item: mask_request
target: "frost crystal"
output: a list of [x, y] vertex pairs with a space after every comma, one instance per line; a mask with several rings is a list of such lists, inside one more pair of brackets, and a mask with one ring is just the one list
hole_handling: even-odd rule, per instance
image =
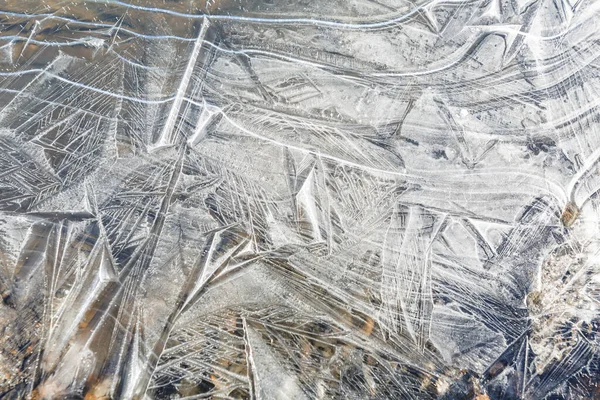
[[286, 1], [256, 0], [100, 0], [94, 1], [6, 0], [0, 6], [0, 396], [11, 399], [456, 399], [600, 399], [600, 61], [600, 2], [592, 0], [351, 0]]

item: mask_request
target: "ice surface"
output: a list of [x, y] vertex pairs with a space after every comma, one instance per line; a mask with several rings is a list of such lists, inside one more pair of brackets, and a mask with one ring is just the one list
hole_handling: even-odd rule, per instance
[[0, 397], [8, 399], [478, 399], [600, 399], [600, 29], [599, 0], [168, 0], [108, 0], [104, 1], [6, 0], [0, 4], [0, 293]]

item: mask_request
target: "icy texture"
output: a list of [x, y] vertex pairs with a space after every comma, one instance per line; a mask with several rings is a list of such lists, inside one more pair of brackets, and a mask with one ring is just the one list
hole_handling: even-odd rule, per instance
[[108, 1], [4, 0], [0, 5], [0, 331], [0, 397], [10, 399], [167, 399], [171, 398], [326, 399], [599, 399], [600, 190], [600, 2], [595, 0], [312, 0]]

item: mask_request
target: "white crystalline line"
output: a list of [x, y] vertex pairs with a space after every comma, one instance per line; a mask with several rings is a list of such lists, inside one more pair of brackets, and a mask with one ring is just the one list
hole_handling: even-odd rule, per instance
[[[575, 201], [575, 197], [577, 189], [585, 175], [590, 172], [593, 166], [597, 164], [600, 160], [600, 148], [598, 148], [588, 157], [586, 159], [583, 166], [579, 170], [572, 178], [569, 183], [567, 187], [567, 192], [571, 201]], [[581, 207], [581, 204], [577, 205]]]
[[177, 119], [178, 118], [181, 105], [184, 100], [187, 89], [199, 55], [203, 44], [204, 37], [210, 24], [208, 19], [204, 18], [198, 37], [194, 45], [193, 49], [183, 76], [182, 77], [176, 95], [165, 124], [156, 145], [158, 147], [172, 145], [176, 133], [174, 130]]

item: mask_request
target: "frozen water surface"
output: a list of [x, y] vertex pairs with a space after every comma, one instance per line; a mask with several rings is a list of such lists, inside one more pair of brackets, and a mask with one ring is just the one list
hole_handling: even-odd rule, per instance
[[5, 0], [0, 5], [0, 395], [4, 399], [447, 399], [600, 399], [600, 200], [600, 2], [595, 0], [138, 0], [85, 1]]

